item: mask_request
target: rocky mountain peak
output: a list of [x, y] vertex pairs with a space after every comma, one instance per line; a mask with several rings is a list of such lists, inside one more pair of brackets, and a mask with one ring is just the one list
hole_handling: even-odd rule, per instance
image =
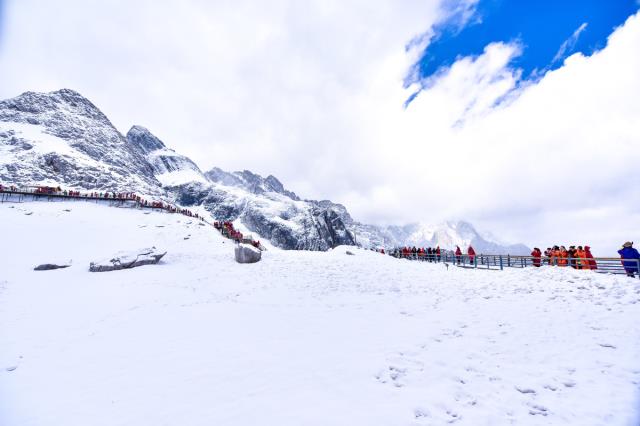
[[300, 201], [300, 199], [294, 192], [287, 190], [284, 186], [275, 176], [271, 175], [265, 178], [248, 170], [238, 171], [232, 173], [226, 172], [219, 168], [215, 167], [204, 174], [210, 181], [224, 185], [242, 188], [254, 194], [262, 194], [268, 192], [274, 192], [289, 198], [294, 201]]
[[165, 148], [164, 143], [146, 128], [139, 125], [134, 125], [127, 133], [126, 138], [128, 142], [138, 149], [144, 154], [149, 154], [150, 152]]
[[30, 92], [26, 92], [16, 97], [9, 99], [0, 102], [0, 119], [4, 121], [27, 122], [31, 124], [43, 124], [43, 119], [47, 118], [50, 120], [60, 119], [65, 115], [72, 114], [77, 117], [82, 117], [108, 125], [113, 127], [105, 115], [91, 102], [76, 91], [69, 89], [62, 89], [57, 91], [46, 93]]

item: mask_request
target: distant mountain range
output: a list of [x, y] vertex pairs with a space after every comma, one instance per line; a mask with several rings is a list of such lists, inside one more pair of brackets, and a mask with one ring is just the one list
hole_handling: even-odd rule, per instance
[[119, 191], [130, 191], [186, 206], [203, 206], [215, 219], [238, 221], [248, 229], [278, 247], [287, 249], [325, 250], [338, 245], [361, 245], [365, 247], [392, 247], [404, 245], [431, 246], [452, 249], [457, 245], [464, 249], [470, 244], [480, 253], [528, 254], [530, 250], [524, 245], [505, 245], [479, 234], [470, 223], [462, 222], [447, 222], [434, 226], [419, 224], [380, 227], [355, 221], [344, 206], [328, 200], [306, 200], [289, 190], [274, 176], [263, 177], [247, 170], [228, 173], [216, 167], [203, 173], [194, 161], [170, 149], [147, 129], [141, 126], [133, 126], [124, 137], [95, 105], [75, 91], [63, 89], [52, 93], [27, 92], [15, 98], [0, 101], [0, 182], [5, 184], [28, 185], [60, 185], [76, 189]]

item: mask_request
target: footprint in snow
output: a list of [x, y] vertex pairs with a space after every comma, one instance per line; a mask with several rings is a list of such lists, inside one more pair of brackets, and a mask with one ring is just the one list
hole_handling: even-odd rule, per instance
[[541, 405], [535, 404], [531, 404], [530, 407], [529, 414], [534, 416], [537, 415], [547, 416], [549, 414], [547, 408]]
[[536, 391], [533, 389], [528, 387], [516, 386], [515, 385], [515, 389], [521, 393], [524, 394], [536, 394]]
[[420, 408], [418, 408], [414, 410], [414, 418], [417, 419], [427, 418], [431, 417], [430, 412], [426, 409]]
[[608, 343], [599, 343], [599, 346], [606, 348], [616, 349], [616, 346], [613, 345]]

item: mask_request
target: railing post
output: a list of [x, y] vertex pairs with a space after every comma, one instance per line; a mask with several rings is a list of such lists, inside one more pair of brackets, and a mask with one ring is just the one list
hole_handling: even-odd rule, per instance
[[511, 267], [510, 259], [510, 255], [509, 254], [507, 255], [508, 267]]
[[500, 269], [503, 270], [503, 262], [502, 255], [500, 255], [499, 259]]

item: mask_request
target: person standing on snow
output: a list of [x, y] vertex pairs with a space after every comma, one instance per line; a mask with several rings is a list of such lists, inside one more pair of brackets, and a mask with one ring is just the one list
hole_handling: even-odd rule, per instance
[[472, 246], [469, 246], [468, 248], [468, 252], [469, 260], [470, 264], [474, 264], [475, 257], [476, 255], [475, 251]]
[[462, 253], [460, 247], [458, 246], [456, 246], [455, 254], [456, 258], [456, 261], [459, 266], [460, 262], [460, 261]]
[[[640, 258], [640, 253], [633, 247], [633, 242], [625, 242], [622, 247], [622, 249], [618, 251], [619, 254], [623, 260], [622, 263], [627, 274], [626, 276], [635, 277], [635, 273], [638, 273], [638, 261]], [[624, 261], [626, 260], [633, 260], [631, 261]]]
[[578, 246], [578, 248], [576, 251], [577, 261], [577, 268], [580, 269], [589, 269], [588, 262], [586, 258], [586, 254], [582, 246]]
[[540, 267], [541, 265], [541, 256], [542, 254], [540, 249], [536, 247], [537, 248], [534, 248], [531, 254], [531, 255], [533, 258], [533, 266], [536, 267]]
[[592, 254], [591, 254], [589, 245], [584, 247], [585, 254], [588, 264], [588, 268], [593, 270], [597, 269], [597, 265]]
[[560, 246], [559, 257], [558, 262], [558, 266], [565, 267], [567, 266], [568, 255], [569, 255], [567, 250], [566, 250], [565, 246]]

